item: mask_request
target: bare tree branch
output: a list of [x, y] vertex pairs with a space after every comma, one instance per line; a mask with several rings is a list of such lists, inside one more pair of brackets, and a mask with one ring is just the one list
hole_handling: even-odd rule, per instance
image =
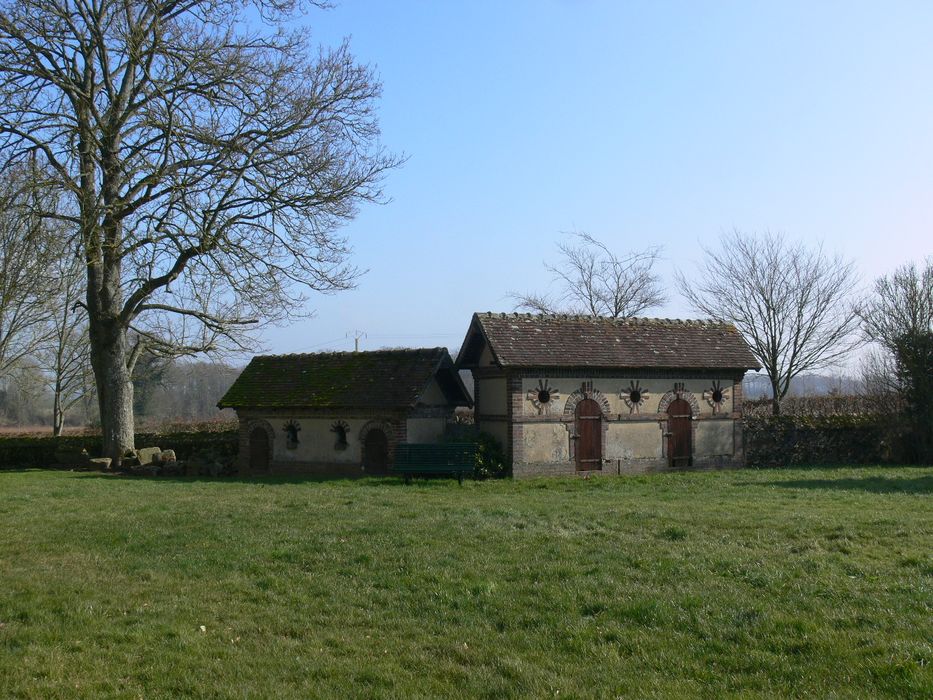
[[552, 295], [535, 293], [511, 294], [516, 303], [515, 308], [528, 310], [537, 313], [568, 313], [615, 318], [634, 316], [666, 302], [666, 297], [653, 272], [653, 267], [660, 257], [661, 247], [654, 247], [619, 257], [606, 245], [585, 232], [572, 232], [570, 240], [559, 243], [560, 262], [553, 264], [545, 263], [545, 267], [552, 276], [552, 284], [558, 288]]

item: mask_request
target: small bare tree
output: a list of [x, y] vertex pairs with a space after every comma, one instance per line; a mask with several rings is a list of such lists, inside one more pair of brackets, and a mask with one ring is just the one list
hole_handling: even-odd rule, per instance
[[49, 316], [48, 295], [51, 284], [47, 268], [52, 258], [52, 242], [40, 218], [36, 216], [32, 204], [40, 195], [35, 188], [36, 182], [29, 167], [16, 167], [4, 172], [0, 178], [0, 377], [6, 376], [26, 359], [31, 358], [47, 337]]
[[780, 414], [780, 403], [787, 393], [793, 378], [804, 372], [826, 368], [845, 358], [861, 342], [856, 333], [859, 319], [853, 299], [859, 281], [853, 262], [824, 253], [821, 246], [810, 248], [801, 243], [790, 243], [780, 234], [749, 235], [736, 230], [721, 236], [718, 249], [704, 248], [704, 259], [692, 277], [677, 272], [676, 282], [680, 292], [697, 312], [716, 319], [733, 323], [743, 335], [768, 376], [772, 393], [772, 413]]
[[346, 44], [331, 50], [312, 48], [307, 33], [287, 24], [294, 14], [310, 5], [327, 5], [309, 0], [159, 0], [0, 0], [0, 169], [5, 170], [38, 154], [58, 190], [69, 199], [68, 214], [42, 213], [65, 221], [76, 235], [83, 257], [91, 359], [95, 376], [105, 454], [117, 465], [134, 440], [132, 371], [142, 351], [194, 353], [249, 345], [248, 329], [303, 314], [306, 291], [330, 293], [351, 287], [359, 272], [347, 262], [351, 248], [337, 232], [362, 202], [381, 201], [380, 178], [400, 162], [381, 148], [375, 106], [381, 88], [371, 68], [355, 63]]
[[876, 279], [872, 293], [861, 312], [862, 326], [867, 340], [878, 343], [894, 355], [899, 338], [908, 333], [918, 334], [933, 331], [933, 257], [928, 257], [920, 268], [913, 262], [899, 268], [893, 274]]
[[878, 393], [897, 392], [906, 409], [905, 422], [909, 427], [910, 437], [907, 453], [911, 459], [928, 463], [933, 462], [933, 256], [920, 268], [914, 263], [904, 265], [892, 274], [875, 280], [873, 293], [864, 304], [861, 314], [863, 332], [867, 340], [876, 344], [876, 349], [870, 366], [883, 369], [866, 376], [866, 391]]
[[37, 354], [39, 366], [46, 376], [53, 400], [52, 421], [53, 436], [62, 435], [66, 413], [83, 400], [87, 392], [93, 393], [93, 373], [91, 368], [87, 316], [83, 303], [84, 291], [84, 263], [79, 251], [72, 247], [70, 253], [66, 252], [58, 256], [52, 265], [50, 271], [56, 284], [48, 301], [50, 305], [48, 339]]
[[648, 309], [662, 305], [667, 301], [660, 284], [653, 273], [653, 269], [660, 256], [661, 247], [653, 247], [619, 256], [606, 245], [585, 232], [571, 232], [570, 240], [558, 244], [560, 259], [556, 264], [545, 263], [545, 268], [552, 276], [552, 284], [558, 288], [550, 293], [511, 293], [516, 308], [539, 313], [567, 313], [614, 318], [623, 318], [637, 315]]

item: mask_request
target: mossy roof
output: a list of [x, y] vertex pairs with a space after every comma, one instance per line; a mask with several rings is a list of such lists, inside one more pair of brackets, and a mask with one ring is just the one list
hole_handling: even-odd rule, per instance
[[257, 356], [253, 358], [218, 404], [219, 408], [373, 408], [408, 408], [416, 405], [433, 377], [437, 377], [442, 390], [452, 405], [470, 405], [470, 400], [453, 367], [453, 362], [446, 348], [410, 349]]

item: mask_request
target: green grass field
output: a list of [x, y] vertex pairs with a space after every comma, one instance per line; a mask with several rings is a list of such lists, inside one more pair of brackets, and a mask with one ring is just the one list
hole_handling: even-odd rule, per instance
[[0, 697], [522, 697], [662, 697], [701, 696], [932, 697], [933, 693], [933, 468], [864, 468], [662, 474], [638, 478], [512, 482], [418, 482], [408, 488], [396, 480], [326, 481], [232, 481], [132, 479], [86, 473], [0, 471]]

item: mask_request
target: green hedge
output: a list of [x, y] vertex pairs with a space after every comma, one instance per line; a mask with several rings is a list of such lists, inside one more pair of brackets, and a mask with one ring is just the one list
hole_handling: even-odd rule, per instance
[[[21, 437], [0, 438], [0, 469], [23, 468], [54, 468], [59, 466], [56, 457], [57, 452], [79, 452], [84, 448], [92, 458], [101, 455], [102, 443], [100, 436], [33, 437], [29, 436]], [[227, 430], [218, 432], [137, 433], [134, 440], [137, 448], [154, 446], [175, 451], [177, 459], [186, 460], [199, 453], [209, 453], [220, 462], [231, 462], [236, 456], [238, 448], [238, 434], [236, 430]]]
[[865, 414], [848, 415], [807, 416], [791, 415], [746, 417], [744, 421], [744, 435], [747, 465], [768, 467], [840, 464], [875, 464], [900, 461], [903, 440], [897, 423], [888, 416]]

